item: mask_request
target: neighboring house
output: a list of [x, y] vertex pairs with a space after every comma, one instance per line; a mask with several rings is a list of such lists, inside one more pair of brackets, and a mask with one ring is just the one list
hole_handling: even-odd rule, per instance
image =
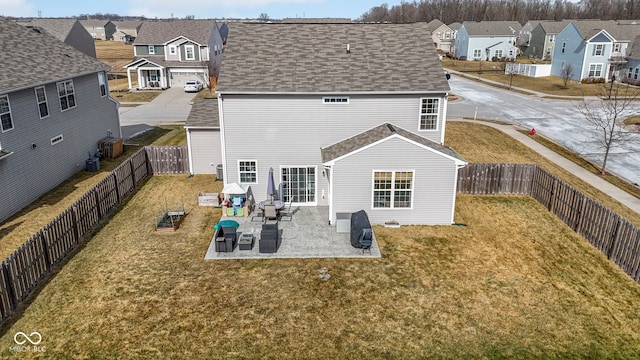
[[193, 104], [185, 125], [187, 136], [187, 142], [189, 150], [189, 162], [191, 173], [204, 174], [215, 174], [217, 166], [222, 164], [222, 153], [218, 107], [218, 99], [196, 99]]
[[325, 18], [284, 18], [281, 23], [309, 23], [313, 24], [332, 23], [350, 23], [353, 21], [349, 18], [334, 18], [329, 17]]
[[627, 62], [625, 58], [627, 48], [640, 32], [640, 25], [619, 25], [614, 21], [598, 21], [583, 20], [579, 21], [572, 21], [558, 34], [552, 62], [551, 75], [561, 77], [564, 69], [571, 65], [572, 80], [580, 81], [584, 79], [595, 79], [602, 78], [608, 81], [614, 76], [619, 79], [626, 75], [625, 70]]
[[113, 36], [113, 40], [117, 41], [121, 41], [126, 43], [130, 43], [134, 41], [137, 36], [139, 31], [143, 24], [143, 21], [138, 21], [128, 20], [124, 21], [111, 21], [116, 27], [116, 31]]
[[41, 29], [63, 42], [92, 57], [96, 58], [95, 42], [93, 38], [81, 24], [77, 19], [59, 18], [35, 18], [26, 22], [20, 21], [19, 24], [32, 28]]
[[473, 60], [480, 60], [491, 61], [495, 59], [515, 59], [518, 53], [518, 49], [516, 45], [517, 38], [522, 27], [517, 21], [489, 21], [475, 22], [465, 21], [456, 33], [455, 44], [455, 57], [460, 59]]
[[431, 36], [436, 49], [446, 53], [450, 53], [452, 49], [453, 45], [455, 31], [448, 26], [437, 19], [435, 19], [428, 23], [429, 28], [432, 32]]
[[531, 30], [529, 43], [522, 51], [522, 55], [525, 56], [537, 59], [546, 60], [551, 60], [553, 53], [557, 35], [569, 24], [569, 20], [558, 21], [548, 20], [542, 20]]
[[165, 88], [184, 85], [187, 80], [197, 80], [209, 85], [209, 78], [217, 75], [223, 55], [223, 43], [217, 23], [213, 20], [172, 20], [170, 21], [146, 21], [134, 42], [134, 60], [125, 66], [129, 82], [129, 89], [133, 88], [132, 83], [131, 72], [135, 71], [137, 75], [137, 89], [154, 88]]
[[103, 40], [114, 40], [113, 35], [117, 30], [115, 24], [109, 20], [91, 19], [86, 20], [80, 20], [80, 22], [94, 39]]
[[[373, 224], [393, 220], [403, 224], [453, 224], [458, 169], [466, 164], [465, 160], [443, 144], [446, 125], [447, 97], [449, 86], [430, 38], [428, 27], [425, 23], [405, 24], [301, 24], [231, 23], [229, 40], [217, 86], [221, 149], [225, 184], [236, 182], [250, 189], [257, 201], [267, 199], [267, 175], [273, 167], [280, 198], [297, 206], [328, 206], [326, 216], [330, 223], [335, 223], [337, 213], [365, 210]], [[214, 119], [209, 122], [211, 143], [218, 140]], [[192, 143], [190, 151], [192, 160], [200, 156]], [[271, 41], [276, 33], [278, 41]]]
[[523, 53], [529, 46], [531, 38], [531, 33], [534, 28], [538, 25], [539, 21], [535, 21], [531, 20], [526, 22], [522, 27], [519, 32], [517, 42], [517, 46], [519, 49], [519, 53]]
[[0, 45], [4, 50], [11, 47], [12, 51], [0, 51], [0, 62], [2, 66], [0, 82], [0, 184], [3, 190], [0, 194], [0, 223], [77, 172], [84, 169], [89, 154], [95, 154], [100, 139], [110, 135], [121, 136], [118, 113], [118, 103], [110, 98], [106, 76], [109, 66], [77, 50], [45, 32], [19, 25], [0, 16]]
[[634, 85], [640, 85], [640, 34], [634, 38], [634, 40], [627, 50], [627, 54], [626, 58], [628, 62], [626, 65], [626, 72], [621, 78], [623, 82], [628, 83]]

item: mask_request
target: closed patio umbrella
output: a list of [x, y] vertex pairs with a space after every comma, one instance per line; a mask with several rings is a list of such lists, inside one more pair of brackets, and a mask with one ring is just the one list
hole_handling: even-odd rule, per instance
[[271, 196], [271, 200], [273, 201], [273, 195], [277, 194], [276, 193], [275, 184], [273, 176], [273, 168], [270, 168], [269, 171], [268, 175], [267, 190], [268, 195]]

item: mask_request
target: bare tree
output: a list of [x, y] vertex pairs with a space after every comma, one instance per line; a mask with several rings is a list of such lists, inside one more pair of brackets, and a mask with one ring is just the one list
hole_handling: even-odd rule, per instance
[[573, 75], [573, 68], [571, 63], [566, 63], [561, 69], [561, 74], [560, 72], [561, 77], [563, 80], [564, 88], [568, 88], [568, 82], [571, 78]]
[[582, 114], [587, 122], [595, 133], [594, 139], [604, 152], [604, 156], [600, 171], [603, 176], [606, 172], [607, 161], [611, 151], [615, 148], [624, 148], [627, 143], [635, 137], [633, 133], [625, 130], [621, 125], [621, 123], [627, 115], [634, 111], [637, 111], [637, 103], [640, 98], [640, 89], [631, 87], [626, 85], [621, 85], [613, 89], [613, 98], [607, 99], [607, 90], [605, 86], [599, 86], [600, 92], [596, 100], [589, 100], [586, 98], [577, 106], [577, 110]]
[[266, 13], [261, 13], [258, 18], [258, 20], [266, 22], [270, 20], [269, 15]]

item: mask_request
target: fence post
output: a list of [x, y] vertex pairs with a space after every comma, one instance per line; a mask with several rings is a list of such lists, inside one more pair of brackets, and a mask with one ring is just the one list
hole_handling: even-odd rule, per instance
[[[619, 241], [622, 224], [623, 221], [622, 218], [618, 217], [618, 221], [616, 224], [616, 228], [613, 236], [611, 242], [611, 244], [606, 254], [608, 259], [613, 260], [612, 258], [614, 249], [615, 249], [616, 245]], [[617, 261], [613, 261], [617, 264], [618, 264]]]
[[555, 204], [554, 200], [556, 195], [558, 183], [559, 181], [558, 179], [554, 177], [554, 181], [550, 195], [548, 207], [548, 209], [550, 212], [554, 212], [554, 206]]
[[113, 179], [115, 185], [115, 189], [117, 200], [118, 206], [121, 202], [119, 186], [119, 183], [117, 173], [116, 171], [112, 171]]
[[14, 311], [17, 305], [17, 300], [13, 283], [11, 279], [9, 266], [7, 265], [6, 261], [2, 261], [2, 267], [4, 278], [7, 288], [7, 294], [9, 299], [11, 311], [12, 312]]
[[135, 173], [135, 168], [133, 160], [133, 158], [132, 156], [129, 160], [129, 164], [131, 171], [132, 182], [133, 184], [133, 189], [135, 189], [137, 184]]
[[52, 264], [51, 258], [49, 255], [49, 250], [48, 252], [49, 247], [46, 240], [47, 235], [44, 230], [43, 228], [41, 231], [40, 229], [40, 234], [41, 242], [44, 253], [44, 257], [45, 259], [47, 272], [49, 272], [51, 268]]
[[150, 154], [149, 156], [150, 148], [149, 146], [145, 146], [144, 148], [145, 152], [145, 162], [147, 170], [147, 172], [149, 175], [153, 175], [153, 169], [151, 165]]
[[93, 191], [94, 196], [96, 203], [96, 208], [98, 215], [98, 219], [101, 219], [103, 215], [101, 211], [100, 201], [98, 193], [95, 189], [95, 187], [90, 190], [91, 191]]
[[580, 195], [584, 196], [582, 198], [582, 203], [577, 213], [574, 227], [574, 231], [579, 234], [580, 234], [582, 227], [583, 222], [584, 212], [586, 206], [587, 198], [582, 194]]
[[71, 213], [73, 225], [74, 225], [73, 230], [76, 243], [79, 243], [81, 238], [80, 233], [79, 227], [80, 225], [78, 219], [77, 211], [77, 207], [73, 204], [69, 209]]

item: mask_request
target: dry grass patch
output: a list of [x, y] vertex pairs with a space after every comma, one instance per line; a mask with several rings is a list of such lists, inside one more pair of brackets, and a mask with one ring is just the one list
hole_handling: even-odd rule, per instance
[[150, 102], [162, 93], [159, 91], [146, 91], [148, 90], [139, 91], [133, 90], [135, 91], [111, 91], [110, 96], [119, 102]]
[[451, 121], [447, 123], [447, 130], [445, 136], [445, 144], [455, 149], [469, 162], [506, 163], [532, 163], [540, 165], [553, 174], [588, 196], [640, 227], [640, 215], [579, 178], [530, 149], [521, 143], [493, 128], [479, 124], [468, 123]]
[[[331, 259], [219, 261], [203, 261], [220, 210], [195, 206], [197, 192], [220, 190], [213, 176], [156, 176], [63, 268], [0, 339], [1, 355], [9, 357], [15, 331], [40, 331], [49, 357], [71, 356], [82, 358], [427, 358], [472, 358], [613, 357], [630, 357], [640, 354], [640, 321], [635, 306], [640, 300], [640, 287], [532, 199], [521, 197], [485, 197], [459, 196], [456, 220], [468, 226], [406, 226], [399, 229], [374, 228], [384, 257], [375, 260]], [[177, 233], [155, 234], [152, 218], [164, 209], [165, 198], [168, 205], [185, 203], [190, 213]], [[325, 266], [332, 277], [327, 281], [319, 279], [318, 270]]]

